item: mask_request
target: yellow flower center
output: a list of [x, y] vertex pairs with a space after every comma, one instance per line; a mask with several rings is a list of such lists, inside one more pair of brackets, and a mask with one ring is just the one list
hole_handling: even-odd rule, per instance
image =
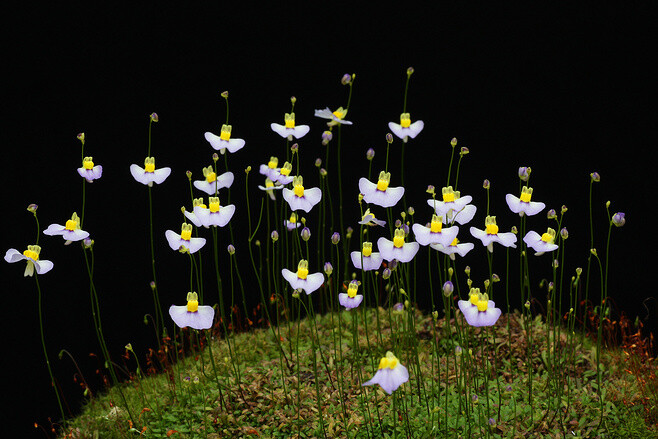
[[442, 192], [443, 202], [454, 202], [458, 197], [459, 199], [459, 192], [455, 192], [452, 187], [453, 186], [447, 186], [449, 187], [444, 187], [442, 188]]
[[186, 241], [190, 241], [191, 237], [192, 230], [192, 226], [191, 224], [183, 223], [181, 227], [181, 239]]
[[221, 128], [220, 137], [221, 140], [225, 140], [226, 141], [230, 140], [232, 128], [232, 127], [233, 126], [224, 124]]
[[76, 229], [77, 225], [77, 221], [76, 221], [72, 219], [67, 220], [67, 221], [65, 226], [66, 230], [73, 231]]
[[278, 158], [273, 156], [272, 156], [269, 161], [268, 164], [268, 168], [273, 169], [275, 169], [278, 165]]
[[433, 215], [430, 227], [430, 231], [433, 233], [440, 233], [442, 230], [442, 217], [436, 216], [438, 215]]
[[211, 213], [215, 213], [219, 211], [220, 209], [220, 205], [219, 198], [217, 197], [209, 197], [209, 209]]
[[196, 300], [188, 300], [187, 305], [187, 311], [190, 312], [197, 312], [198, 310], [198, 301]]
[[215, 182], [217, 178], [216, 173], [214, 172], [208, 172], [206, 176], [206, 181], [209, 183]]
[[356, 281], [351, 281], [348, 287], [347, 294], [350, 298], [354, 298], [356, 296], [358, 288], [358, 282]]
[[481, 294], [479, 288], [472, 288], [470, 292], [470, 303], [478, 307], [478, 311], [485, 312], [488, 308], [488, 294]]
[[372, 243], [370, 242], [364, 242], [363, 245], [362, 251], [362, 255], [365, 257], [370, 257], [372, 253]]
[[389, 185], [390, 181], [390, 173], [384, 172], [386, 171], [381, 171], [379, 175], [379, 177], [377, 185], [377, 190], [382, 191], [386, 191]]
[[457, 245], [459, 242], [457, 238], [455, 238], [450, 245], [451, 246], [457, 246]]
[[549, 244], [553, 244], [555, 239], [556, 233], [552, 228], [548, 228], [547, 232], [545, 233], [541, 236], [541, 240]]
[[489, 224], [487, 225], [486, 226], [486, 233], [490, 235], [493, 234], [497, 234], [499, 229], [499, 227], [495, 224]]
[[85, 157], [83, 160], [83, 168], [87, 170], [89, 170], [93, 169], [94, 165], [94, 161], [93, 163], [92, 157]]
[[291, 163], [287, 162], [286, 161], [280, 171], [280, 174], [285, 176], [289, 176], [292, 170], [292, 166]]
[[402, 128], [408, 128], [410, 125], [411, 124], [410, 113], [402, 113], [400, 117], [400, 124]]
[[520, 196], [520, 201], [527, 203], [529, 203], [531, 200], [533, 189], [526, 186], [523, 186], [521, 195]]
[[295, 128], [295, 114], [293, 113], [286, 113], [285, 116], [285, 127], [290, 129]]
[[395, 247], [398, 248], [404, 247], [403, 246], [405, 242], [404, 231], [400, 229], [395, 230], [395, 235], [393, 241]]
[[309, 271], [308, 268], [304, 267], [298, 267], [297, 274], [298, 278], [301, 279], [306, 279], [308, 275]]
[[149, 173], [153, 173], [155, 170], [155, 164], [153, 163], [146, 163], [145, 166], [145, 172]]
[[345, 117], [346, 113], [346, 111], [341, 107], [332, 113], [335, 117], [339, 119], [343, 119]]
[[293, 191], [294, 189], [294, 194], [298, 197], [303, 197], [304, 195], [304, 186], [300, 184], [296, 185], [295, 184]]
[[29, 248], [23, 252], [23, 255], [31, 259], [35, 260], [35, 261], [39, 259], [39, 253]]
[[381, 358], [378, 368], [381, 369], [388, 368], [393, 369], [399, 364], [399, 360], [391, 353], [387, 352], [386, 356]]

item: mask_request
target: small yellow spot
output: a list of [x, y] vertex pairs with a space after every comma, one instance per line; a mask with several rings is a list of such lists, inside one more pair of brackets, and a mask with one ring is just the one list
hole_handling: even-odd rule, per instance
[[149, 173], [153, 173], [155, 170], [155, 161], [154, 157], [147, 157], [144, 162], [145, 164], [144, 169], [145, 167], [145, 172]]
[[432, 218], [430, 229], [431, 233], [440, 233], [442, 230], [442, 217], [438, 216], [439, 215], [434, 214]]
[[295, 128], [295, 116], [294, 112], [292, 113], [285, 113], [285, 127], [291, 129]]
[[389, 185], [390, 181], [390, 173], [384, 171], [380, 171], [379, 177], [377, 185], [377, 190], [382, 191], [386, 191]]
[[410, 113], [402, 113], [400, 117], [400, 126], [403, 128], [408, 128], [410, 125], [411, 124]]
[[362, 255], [365, 257], [370, 257], [372, 253], [372, 243], [370, 242], [364, 242], [363, 244], [362, 251]]
[[232, 126], [230, 125], [223, 124], [221, 128], [220, 137], [220, 139], [226, 141], [230, 140], [232, 128]]
[[209, 197], [209, 209], [211, 213], [214, 213], [219, 212], [220, 208], [220, 204], [219, 199], [218, 197]]
[[405, 243], [405, 237], [404, 230], [400, 229], [396, 229], [395, 231], [395, 235], [393, 241], [395, 247], [398, 248], [402, 248]]
[[275, 169], [278, 165], [278, 158], [273, 156], [272, 156], [269, 161], [268, 164], [268, 168], [273, 169]]
[[94, 165], [94, 161], [93, 163], [92, 157], [85, 157], [83, 160], [83, 168], [87, 170], [89, 170], [93, 169]]
[[451, 246], [457, 246], [457, 245], [459, 242], [460, 241], [456, 238], [455, 238], [450, 245]]
[[297, 275], [299, 279], [301, 279], [305, 280], [307, 277], [309, 272], [308, 267], [308, 262], [305, 260], [300, 260], [299, 264], [298, 265]]

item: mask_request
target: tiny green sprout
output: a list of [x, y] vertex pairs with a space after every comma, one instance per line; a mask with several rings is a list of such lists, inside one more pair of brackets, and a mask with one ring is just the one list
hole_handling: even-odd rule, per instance
[[250, 165], [245, 169], [245, 173], [247, 174], [251, 171], [251, 167]]

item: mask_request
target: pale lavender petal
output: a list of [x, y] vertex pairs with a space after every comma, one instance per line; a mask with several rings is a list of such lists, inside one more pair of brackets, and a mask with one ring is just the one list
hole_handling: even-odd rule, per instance
[[214, 310], [211, 306], [199, 306], [197, 312], [191, 312], [187, 311], [187, 306], [178, 306], [172, 305], [169, 310], [169, 314], [176, 325], [182, 328], [186, 327], [190, 327], [198, 330], [209, 329], [213, 326]]
[[226, 149], [231, 153], [233, 153], [239, 150], [244, 147], [245, 143], [246, 143], [245, 140], [236, 138], [232, 138], [227, 141], [229, 142], [223, 141], [226, 145]]
[[[468, 204], [459, 211], [458, 212], [452, 211], [453, 218], [458, 224], [462, 225], [466, 224], [471, 221], [475, 214], [477, 210], [476, 205]], [[443, 218], [448, 218], [449, 215], [445, 215], [447, 216]]]
[[285, 268], [281, 271], [285, 280], [289, 282], [290, 286], [295, 290], [301, 288], [302, 288], [301, 279], [298, 277], [296, 272], [293, 272]]
[[223, 149], [227, 146], [221, 144], [222, 141], [220, 137], [210, 132], [203, 133], [205, 138], [215, 150], [218, 150]]
[[171, 230], [167, 230], [165, 233], [166, 238], [169, 244], [171, 249], [177, 251], [179, 250], [182, 244], [181, 243], [182, 240], [180, 235], [175, 232]]
[[377, 242], [377, 247], [381, 256], [385, 261], [390, 261], [396, 258], [393, 254], [394, 242], [382, 237], [380, 237]]
[[5, 260], [6, 261], [10, 263], [14, 263], [19, 261], [29, 259], [17, 250], [12, 248], [11, 248], [7, 250], [7, 251], [4, 258]]
[[517, 197], [512, 194], [507, 194], [505, 199], [511, 211], [515, 213], [520, 213], [522, 210], [521, 204], [521, 200]]
[[193, 237], [188, 241], [186, 241], [181, 239], [181, 245], [185, 246], [189, 251], [190, 253], [194, 253], [201, 249], [205, 244], [207, 239], [198, 237]]
[[310, 131], [310, 127], [307, 125], [297, 125], [296, 127], [292, 129], [290, 134], [296, 138], [297, 139], [298, 139], [306, 135]]
[[43, 232], [44, 234], [50, 236], [63, 235], [64, 231], [66, 230], [65, 226], [57, 224], [50, 224]]
[[506, 247], [509, 247], [516, 248], [515, 244], [517, 240], [517, 236], [514, 233], [510, 232], [502, 232], [504, 233], [499, 233], [497, 234], [498, 238], [498, 242], [502, 245]]
[[354, 298], [350, 298], [348, 294], [344, 293], [339, 293], [339, 301], [340, 305], [345, 307], [347, 309], [352, 309], [358, 307], [363, 300], [363, 296], [358, 294]]
[[284, 138], [287, 138], [288, 136], [287, 128], [283, 125], [275, 123], [271, 123], [270, 125], [272, 130], [279, 135]]
[[314, 115], [314, 116], [323, 118], [328, 119], [332, 119], [334, 118], [333, 114], [329, 108], [327, 106], [327, 108], [320, 110], [315, 110]]
[[409, 137], [414, 138], [422, 131], [424, 127], [424, 123], [422, 120], [418, 120], [410, 125], [407, 129], [407, 133]]
[[42, 259], [33, 262], [35, 266], [36, 271], [39, 275], [44, 274], [48, 272], [52, 269], [54, 265], [52, 261], [46, 260], [40, 260]]
[[163, 167], [165, 168], [156, 169], [152, 174], [152, 181], [156, 183], [156, 184], [160, 184], [169, 176], [171, 172], [171, 168], [167, 167]]
[[302, 288], [306, 293], [308, 295], [320, 288], [324, 282], [324, 275], [321, 273], [312, 273], [314, 274], [309, 274], [305, 280], [303, 280], [305, 285]]
[[412, 227], [415, 239], [418, 243], [424, 246], [431, 244], [440, 244], [444, 246], [449, 246], [453, 241], [457, 235], [459, 230], [458, 226], [443, 228], [441, 232], [433, 233], [430, 228], [421, 225], [415, 222]]
[[[370, 256], [363, 256], [363, 270], [366, 271], [377, 270], [381, 265], [383, 260], [379, 252], [372, 252]], [[361, 269], [361, 260], [362, 254], [358, 251], [354, 251], [350, 255], [353, 264], [356, 269]]]
[[392, 133], [398, 137], [398, 138], [403, 139], [406, 135], [404, 131], [404, 128], [401, 127], [401, 125], [393, 122], [388, 122], [388, 126]]
[[215, 193], [215, 189], [216, 183], [214, 182], [210, 183], [205, 180], [197, 180], [193, 182], [194, 187], [203, 192], [209, 195], [214, 195]]
[[[488, 307], [486, 311], [479, 311], [477, 307], [468, 301], [459, 301], [459, 306], [468, 324], [474, 327], [491, 326], [495, 324], [502, 312], [501, 310], [495, 307], [495, 303], [492, 301], [488, 301]], [[462, 302], [468, 304], [462, 306]]]
[[201, 221], [194, 212], [190, 212], [186, 210], [184, 213], [185, 217], [191, 221], [196, 227], [200, 227], [203, 226], [203, 225]]
[[209, 213], [209, 224], [221, 227], [224, 227], [231, 219], [235, 212], [235, 205], [230, 204], [232, 205], [222, 206], [218, 212], [213, 212]]
[[536, 202], [530, 201], [526, 207], [525, 210], [526, 215], [531, 216], [537, 214], [543, 210], [546, 206], [544, 203], [540, 202]]
[[322, 192], [321, 189], [317, 188], [311, 188], [309, 189], [305, 189], [304, 194], [304, 198], [306, 198], [309, 203], [313, 206], [317, 204], [321, 201], [322, 196]]
[[147, 184], [151, 181], [146, 177], [147, 172], [146, 174], [145, 169], [135, 164], [130, 165], [130, 171], [134, 179], [138, 182], [143, 184]]
[[294, 178], [291, 176], [290, 175], [286, 176], [282, 174], [279, 173], [273, 181], [280, 183], [282, 185], [286, 185], [292, 182]]

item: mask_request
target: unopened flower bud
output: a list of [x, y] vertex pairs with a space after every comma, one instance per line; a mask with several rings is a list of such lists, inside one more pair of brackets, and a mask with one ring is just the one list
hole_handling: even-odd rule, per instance
[[399, 262], [398, 261], [397, 259], [394, 259], [389, 262], [389, 268], [392, 270], [390, 271], [395, 271]]
[[407, 210], [407, 213], [411, 216], [413, 216], [415, 212], [415, 209], [411, 206], [409, 206]]
[[397, 219], [395, 222], [395, 226], [396, 228], [400, 228], [402, 224], [402, 223], [400, 219]]
[[484, 283], [485, 290], [488, 290], [490, 284], [490, 280], [485, 278]]
[[255, 239], [254, 244], [256, 247], [260, 247], [261, 243], [260, 240], [256, 240]]
[[469, 150], [467, 147], [461, 147], [460, 154], [460, 156], [463, 156], [469, 154], [470, 151]]
[[560, 235], [563, 240], [566, 240], [568, 238], [569, 234], [567, 229], [565, 228], [567, 227], [563, 227], [560, 231]]
[[443, 292], [444, 296], [449, 297], [451, 296], [454, 290], [454, 286], [452, 282], [450, 281], [446, 281], [443, 286]]
[[519, 178], [523, 181], [528, 181], [529, 177], [530, 177], [531, 169], [530, 167], [519, 167], [518, 172], [518, 174]]
[[344, 85], [348, 85], [351, 81], [352, 78], [350, 74], [344, 74], [341, 79], [341, 84]]
[[597, 256], [597, 252], [596, 248], [592, 248], [591, 250], [590, 248], [590, 253], [595, 256]]
[[432, 185], [428, 185], [426, 192], [429, 194], [434, 195], [435, 193], [435, 187]]
[[625, 213], [621, 212], [618, 212], [613, 215], [612, 219], [612, 223], [616, 226], [618, 227], [622, 227], [625, 223]]
[[557, 217], [555, 209], [550, 209], [547, 213], [547, 218], [550, 219], [555, 219]]
[[151, 281], [149, 284], [150, 288], [153, 290], [155, 290], [156, 286], [156, 285], [155, 281]]
[[36, 212], [38, 208], [38, 205], [33, 203], [28, 205], [27, 210], [28, 211], [36, 215]]
[[294, 104], [296, 103], [296, 97], [294, 96], [293, 95], [290, 99], [291, 103]]
[[332, 140], [332, 132], [327, 130], [328, 131], [324, 131], [321, 136], [322, 140], [322, 145], [326, 145], [325, 146]]
[[393, 310], [399, 312], [403, 310], [404, 308], [404, 304], [400, 302], [397, 303], [393, 305]]
[[222, 98], [227, 99], [229, 95], [229, 92], [228, 91], [224, 91], [222, 92], [221, 93], [221, 97], [224, 97]]
[[83, 244], [86, 249], [92, 248], [94, 244], [94, 240], [88, 237], [83, 240]]
[[300, 296], [300, 291], [301, 290], [297, 289], [293, 291], [292, 296], [293, 298], [298, 299]]
[[302, 240], [307, 241], [310, 239], [311, 233], [309, 228], [308, 227], [304, 227], [301, 232], [301, 236]]
[[530, 301], [526, 301], [524, 305], [524, 306], [526, 309], [530, 309], [531, 303], [530, 305]]
[[227, 250], [230, 255], [236, 254], [235, 253], [235, 247], [231, 244], [230, 243], [227, 247]]
[[558, 268], [559, 266], [559, 261], [556, 259], [554, 259], [553, 262], [553, 264], [552, 264], [554, 268]]
[[84, 147], [85, 139], [85, 133], [83, 132], [77, 134], [77, 139], [81, 141], [81, 142]]
[[186, 175], [188, 179], [189, 180], [191, 181], [192, 176], [192, 172], [188, 170], [186, 171]]
[[455, 355], [457, 356], [461, 356], [463, 352], [463, 348], [460, 346], [456, 346], [455, 349]]
[[279, 234], [277, 230], [275, 230], [271, 232], [271, 238], [273, 242], [276, 242], [279, 238]]
[[247, 174], [251, 171], [251, 167], [250, 165], [245, 168], [245, 173]]
[[492, 280], [495, 284], [495, 282], [499, 282], [500, 280], [500, 278], [495, 272], [492, 276]]
[[555, 286], [554, 283], [555, 282], [550, 281], [552, 282], [549, 282], [548, 286], [548, 290], [549, 292], [553, 291]]
[[432, 316], [435, 321], [438, 320], [438, 310], [437, 312], [436, 310], [432, 312]]
[[471, 269], [470, 266], [466, 266], [464, 269], [465, 274], [468, 276], [470, 276]]
[[409, 300], [405, 300], [404, 303], [404, 307], [408, 309], [410, 307], [410, 303]]
[[610, 208], [609, 207], [611, 203], [609, 200], [605, 203], [606, 208]]
[[410, 66], [409, 68], [408, 66], [407, 72], [407, 76], [411, 76], [414, 72], [414, 68]]
[[472, 279], [468, 278], [467, 281], [467, 285], [469, 288], [470, 289], [472, 285], [472, 281], [473, 283]]
[[450, 142], [451, 146], [454, 147], [457, 145], [457, 139], [454, 137], [453, 137]]
[[512, 226], [511, 228], [511, 232], [515, 234], [518, 234], [518, 230], [516, 226]]
[[561, 213], [563, 214], [567, 212], [568, 209], [566, 205], [562, 205], [561, 209]]
[[297, 153], [299, 149], [299, 145], [297, 143], [293, 143], [295, 144], [291, 145], [291, 149], [290, 147], [292, 154], [293, 154]]
[[393, 137], [391, 133], [387, 133], [386, 136], [386, 140], [388, 144], [392, 144], [393, 142]]
[[321, 177], [325, 177], [327, 176], [327, 172], [325, 168], [320, 168], [319, 172]]
[[385, 279], [389, 279], [391, 275], [391, 271], [387, 266], [382, 272], [382, 278]]
[[375, 155], [375, 152], [373, 148], [369, 148], [366, 153], [366, 156], [367, 160], [372, 161]]
[[451, 279], [454, 273], [454, 271], [453, 267], [449, 267], [448, 270], [448, 278]]
[[576, 269], [576, 273], [578, 277], [580, 277], [582, 273], [582, 271], [583, 271], [581, 267], [577, 267]]
[[329, 262], [325, 262], [324, 267], [324, 271], [325, 273], [328, 277], [331, 276], [331, 275], [333, 271], [333, 267], [331, 263]]
[[595, 182], [599, 182], [600, 180], [600, 176], [598, 172], [592, 172], [590, 175], [592, 181]]
[[316, 158], [315, 162], [315, 166], [319, 168], [320, 168], [322, 164], [322, 160], [320, 158]]
[[488, 190], [489, 188], [490, 190], [490, 181], [487, 179], [486, 178], [483, 182], [483, 188]]
[[153, 112], [150, 116], [150, 120], [153, 122], [157, 122], [159, 121], [159, 117], [157, 113]]
[[347, 239], [351, 239], [353, 231], [353, 228], [348, 226], [346, 230], [346, 237]]
[[339, 243], [340, 239], [340, 235], [338, 232], [334, 232], [331, 237], [331, 240], [332, 244], [336, 245]]

